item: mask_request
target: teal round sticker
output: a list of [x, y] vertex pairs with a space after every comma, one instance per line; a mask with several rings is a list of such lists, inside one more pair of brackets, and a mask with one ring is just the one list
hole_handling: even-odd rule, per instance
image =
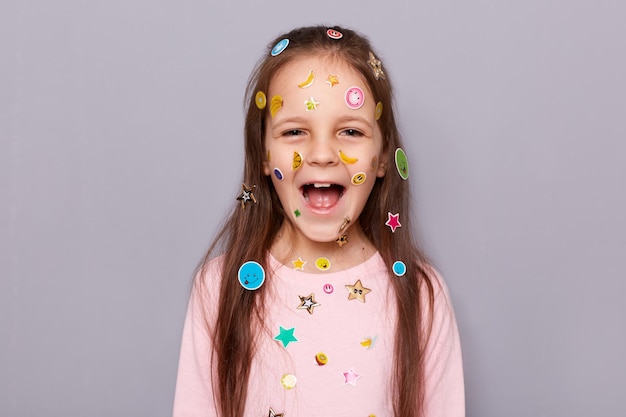
[[405, 275], [406, 271], [406, 265], [401, 261], [397, 261], [393, 264], [392, 268], [395, 275], [400, 277], [401, 276]]
[[243, 264], [240, 268], [238, 272], [238, 278], [241, 285], [247, 290], [255, 290], [261, 287], [265, 279], [265, 272], [262, 266], [258, 263], [254, 261], [248, 261]]
[[403, 149], [397, 148], [395, 152], [395, 161], [397, 170], [400, 176], [403, 180], [407, 180], [409, 175], [409, 169], [408, 162], [406, 154]]

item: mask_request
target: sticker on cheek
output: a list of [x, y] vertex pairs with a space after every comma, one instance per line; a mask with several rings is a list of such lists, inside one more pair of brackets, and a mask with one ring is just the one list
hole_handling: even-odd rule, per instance
[[374, 157], [373, 155], [370, 165], [371, 171], [373, 174], [376, 170], [377, 165], [378, 163], [378, 159], [376, 155]]
[[274, 168], [274, 171], [273, 171], [276, 178], [281, 181], [284, 179], [282, 171], [278, 168]]
[[271, 154], [269, 148], [267, 151], [267, 160], [268, 162], [271, 161]]
[[300, 153], [296, 151], [293, 155], [292, 170], [297, 170], [302, 164], [302, 156]]
[[266, 107], [267, 101], [265, 93], [262, 91], [258, 91], [255, 96], [255, 101], [256, 105], [259, 109], [263, 109]]
[[383, 106], [382, 102], [378, 102], [375, 109], [375, 119], [378, 120], [381, 118], [383, 110]]
[[362, 172], [358, 172], [353, 176], [351, 180], [352, 184], [356, 185], [360, 185], [364, 183], [366, 179], [366, 173]]
[[342, 150], [339, 150], [339, 156], [342, 162], [346, 164], [353, 164], [357, 162], [358, 160], [358, 158], [352, 157], [350, 157], [344, 153], [343, 152]]
[[282, 108], [283, 104], [283, 100], [281, 96], [279, 95], [274, 95], [270, 101], [270, 114], [272, 118], [273, 118], [278, 111]]
[[353, 86], [348, 89], [345, 94], [345, 102], [348, 107], [352, 109], [358, 109], [363, 106], [365, 98], [363, 90], [359, 87]]

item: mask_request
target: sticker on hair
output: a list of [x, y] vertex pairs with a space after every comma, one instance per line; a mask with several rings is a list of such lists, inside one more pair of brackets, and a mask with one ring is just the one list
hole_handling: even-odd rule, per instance
[[356, 185], [360, 185], [364, 183], [366, 180], [366, 173], [362, 172], [355, 173], [351, 180], [352, 184]]
[[255, 103], [258, 108], [262, 110], [266, 107], [267, 101], [265, 93], [262, 91], [258, 91], [255, 96]]
[[327, 36], [332, 39], [337, 40], [341, 39], [343, 36], [343, 34], [335, 29], [329, 28], [326, 33], [327, 33]]
[[381, 61], [375, 57], [375, 56], [370, 50], [369, 54], [369, 58], [367, 62], [368, 64], [371, 68], [373, 72], [374, 76], [376, 80], [383, 79], [385, 79], [385, 75], [383, 70]]
[[355, 110], [363, 106], [365, 100], [365, 96], [363, 90], [357, 86], [353, 86], [348, 88], [345, 94], [345, 102], [348, 107]]
[[264, 282], [265, 278], [265, 272], [262, 266], [258, 263], [254, 261], [248, 261], [241, 265], [238, 271], [238, 278], [240, 283], [244, 289], [249, 290], [255, 290], [261, 287]]
[[313, 97], [310, 97], [310, 99], [305, 101], [304, 103], [306, 106], [306, 110], [308, 111], [317, 110], [317, 107], [320, 103], [316, 101], [315, 100]]
[[312, 70], [310, 70], [308, 75], [306, 79], [302, 82], [298, 84], [298, 87], [302, 89], [309, 87], [312, 85], [315, 79], [314, 71]]
[[397, 148], [395, 152], [395, 162], [397, 170], [400, 176], [403, 180], [407, 180], [409, 176], [409, 169], [408, 160], [406, 154], [402, 148]]
[[400, 277], [405, 275], [406, 271], [406, 265], [401, 261], [396, 261], [392, 266], [393, 273], [397, 276]]
[[276, 95], [271, 98], [270, 103], [270, 114], [272, 118], [275, 116], [278, 111], [282, 108], [283, 104], [283, 99], [280, 95]]
[[271, 53], [272, 56], [276, 56], [283, 52], [287, 47], [289, 44], [289, 39], [285, 38], [281, 40], [272, 48]]
[[299, 152], [295, 151], [294, 150], [292, 165], [292, 170], [297, 170], [302, 164], [302, 156]]
[[375, 112], [375, 119], [378, 120], [381, 118], [383, 111], [383, 106], [382, 102], [379, 101], [376, 105]]
[[385, 225], [390, 227], [392, 233], [395, 233], [396, 229], [401, 226], [400, 222], [399, 221], [399, 213], [393, 214], [390, 212], [388, 212], [388, 219], [385, 223]]
[[338, 76], [331, 74], [329, 74], [328, 79], [327, 77], [326, 81], [330, 86], [331, 88], [335, 85], [339, 83]]
[[273, 172], [274, 172], [275, 177], [279, 180], [282, 181], [284, 178], [282, 171], [278, 168], [274, 168]]
[[242, 192], [237, 198], [238, 201], [241, 201], [241, 206], [244, 210], [245, 209], [247, 204], [250, 203], [257, 203], [257, 201], [253, 193], [254, 189], [256, 189], [256, 184], [255, 186], [254, 184], [252, 188], [249, 188], [245, 183], [243, 184], [242, 185]]
[[353, 164], [357, 162], [358, 160], [358, 158], [354, 157], [350, 157], [347, 155], [341, 150], [339, 150], [339, 156], [342, 162], [346, 164]]

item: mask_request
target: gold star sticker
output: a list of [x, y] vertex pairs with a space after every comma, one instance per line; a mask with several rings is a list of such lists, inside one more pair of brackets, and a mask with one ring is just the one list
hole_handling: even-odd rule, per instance
[[249, 188], [245, 183], [243, 184], [242, 185], [242, 192], [237, 198], [237, 200], [241, 201], [241, 206], [244, 210], [248, 202], [257, 203], [257, 201], [253, 193], [254, 189], [256, 189], [256, 184], [255, 186], [254, 184], [252, 188]]
[[346, 234], [342, 235], [336, 239], [336, 243], [341, 247], [345, 244], [348, 243], [348, 239]]
[[298, 259], [292, 262], [294, 266], [294, 269], [299, 270], [304, 270], [304, 266], [307, 262], [301, 259], [301, 257], [298, 257]]
[[314, 297], [314, 293], [309, 294], [311, 295], [305, 297], [301, 296], [297, 296], [299, 297], [301, 302], [299, 306], [296, 308], [301, 309], [305, 309], [310, 313], [308, 314], [313, 314], [313, 310], [315, 306], [316, 307], [320, 306], [320, 304], [316, 302]]
[[326, 81], [331, 87], [339, 83], [338, 78], [336, 75], [329, 74], [329, 75]]
[[277, 414], [270, 406], [269, 413], [268, 417], [284, 417], [284, 413]]
[[348, 300], [352, 300], [356, 299], [364, 303], [365, 301], [365, 295], [372, 290], [364, 287], [363, 288], [361, 281], [357, 280], [354, 285], [345, 285], [345, 286], [349, 293]]
[[319, 105], [319, 102], [316, 102], [312, 96], [309, 100], [305, 101], [305, 104], [307, 108], [307, 111], [316, 110], [318, 105]]
[[381, 79], [379, 78], [385, 79], [385, 75], [383, 70], [381, 61], [375, 57], [375, 55], [371, 52], [369, 52], [369, 60], [367, 61], [369, 65], [372, 69], [376, 80]]

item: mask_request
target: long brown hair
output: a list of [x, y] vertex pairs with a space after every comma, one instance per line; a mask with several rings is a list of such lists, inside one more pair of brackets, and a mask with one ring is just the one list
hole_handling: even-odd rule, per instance
[[[270, 179], [263, 174], [265, 120], [268, 109], [261, 110], [254, 104], [256, 91], [268, 92], [270, 82], [278, 70], [299, 57], [312, 56], [328, 57], [341, 60], [360, 73], [377, 101], [382, 102], [384, 111], [378, 122], [383, 136], [383, 145], [387, 155], [386, 167], [395, 167], [394, 150], [402, 146], [394, 115], [392, 89], [386, 68], [385, 76], [377, 79], [368, 63], [370, 51], [374, 52], [368, 40], [352, 30], [336, 26], [332, 27], [344, 36], [339, 40], [327, 36], [328, 27], [316, 26], [296, 29], [278, 37], [268, 45], [267, 54], [257, 65], [250, 78], [246, 92], [245, 149], [244, 183], [255, 186], [256, 204], [248, 204], [246, 208], [234, 210], [218, 234], [202, 262], [194, 290], [205, 293], [208, 280], [216, 279], [220, 282], [210, 288], [220, 287], [216, 322], [211, 324], [214, 349], [211, 353], [214, 379], [214, 398], [223, 417], [240, 417], [244, 412], [248, 389], [249, 372], [255, 351], [256, 323], [262, 323], [266, 285], [255, 291], [244, 290], [235, 278], [242, 263], [251, 260], [257, 261], [268, 271], [268, 252], [285, 217], [284, 212]], [[416, 417], [422, 414], [424, 376], [422, 362], [424, 347], [428, 336], [432, 313], [433, 285], [429, 278], [428, 263], [418, 246], [411, 230], [408, 180], [404, 180], [389, 168], [385, 176], [377, 179], [359, 220], [364, 233], [378, 250], [389, 270], [396, 260], [402, 260], [408, 266], [404, 279], [390, 279], [397, 302], [397, 318], [392, 376], [394, 415], [398, 417]], [[223, 253], [222, 275], [218, 277], [206, 277], [203, 270], [216, 252]], [[394, 234], [384, 225], [388, 212], [408, 214], [402, 218], [402, 226]], [[282, 39], [289, 39], [289, 46], [277, 56], [271, 56], [270, 49]], [[414, 302], [426, 299], [428, 303]], [[272, 279], [269, 271], [267, 279]]]

